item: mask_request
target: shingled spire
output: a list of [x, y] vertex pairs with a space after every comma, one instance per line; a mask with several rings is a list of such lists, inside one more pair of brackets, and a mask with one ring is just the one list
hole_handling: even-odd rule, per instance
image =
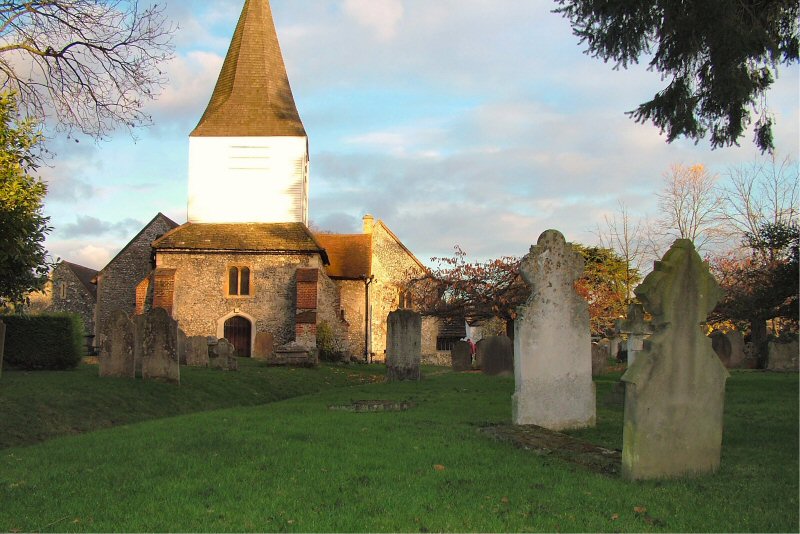
[[207, 109], [190, 137], [306, 136], [291, 90], [268, 0], [246, 0], [215, 88]]

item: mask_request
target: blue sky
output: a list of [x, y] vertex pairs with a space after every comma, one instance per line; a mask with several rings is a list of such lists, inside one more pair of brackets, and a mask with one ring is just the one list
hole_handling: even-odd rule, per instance
[[[711, 150], [706, 142], [680, 140], [668, 145], [653, 125], [635, 123], [624, 114], [649, 98], [663, 86], [659, 75], [640, 65], [623, 71], [583, 54], [566, 20], [551, 12], [555, 4], [542, 0], [272, 0], [272, 7], [294, 95], [309, 138], [311, 163], [311, 220], [316, 228], [340, 232], [360, 232], [360, 218], [368, 212], [383, 220], [422, 261], [450, 254], [457, 243], [474, 259], [523, 254], [545, 229], [556, 228], [572, 241], [594, 244], [596, 226], [623, 201], [634, 215], [656, 214], [656, 195], [671, 163], [702, 163], [721, 176], [732, 166], [750, 163], [759, 156], [749, 133], [739, 147]], [[176, 58], [164, 67], [171, 80], [150, 110], [155, 125], [136, 131], [137, 140], [122, 130], [108, 141], [52, 139], [49, 147], [57, 154], [42, 174], [50, 187], [44, 210], [55, 227], [46, 244], [54, 256], [100, 269], [159, 210], [180, 223], [186, 220], [188, 136], [207, 104], [244, 0], [167, 0], [168, 13], [181, 28], [175, 36]], [[800, 140], [799, 67], [784, 68], [768, 99], [777, 120], [776, 143], [779, 154], [797, 157]]]

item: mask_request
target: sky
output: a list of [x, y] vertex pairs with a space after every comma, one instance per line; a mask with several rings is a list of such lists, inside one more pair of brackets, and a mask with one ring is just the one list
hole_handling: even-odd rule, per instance
[[[597, 227], [624, 202], [633, 216], [655, 215], [663, 177], [672, 164], [703, 164], [722, 177], [729, 168], [755, 162], [760, 156], [749, 132], [738, 147], [711, 150], [707, 141], [678, 140], [669, 145], [653, 124], [637, 124], [625, 114], [666, 86], [659, 73], [648, 71], [646, 63], [623, 70], [584, 54], [566, 19], [552, 12], [554, 2], [542, 0], [270, 0], [293, 93], [310, 142], [310, 220], [315, 229], [345, 233], [359, 233], [364, 213], [383, 220], [421, 261], [451, 255], [457, 244], [473, 259], [524, 255], [542, 232], [554, 227], [570, 241], [597, 244]], [[47, 146], [55, 155], [40, 173], [50, 186], [44, 209], [54, 227], [45, 244], [53, 256], [100, 270], [158, 211], [180, 223], [186, 222], [188, 137], [207, 105], [244, 0], [167, 0], [167, 13], [179, 27], [174, 38], [175, 58], [163, 67], [170, 79], [157, 101], [148, 106], [154, 125], [134, 132], [119, 131], [106, 141], [52, 137]], [[782, 67], [767, 100], [776, 119], [775, 140], [778, 154], [797, 157], [800, 146], [800, 69]]]

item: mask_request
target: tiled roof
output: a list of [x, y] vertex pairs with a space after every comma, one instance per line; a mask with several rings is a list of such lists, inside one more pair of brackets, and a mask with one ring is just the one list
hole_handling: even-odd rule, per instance
[[62, 263], [70, 269], [87, 290], [92, 297], [96, 299], [97, 287], [93, 282], [99, 271], [80, 265], [71, 262], [63, 261]]
[[326, 270], [329, 277], [340, 279], [361, 279], [370, 275], [371, 271], [372, 240], [371, 235], [365, 234], [346, 235], [340, 234], [315, 234], [318, 241], [326, 250], [331, 264]]
[[191, 136], [218, 137], [243, 136], [306, 136], [290, 87], [268, 0], [246, 0], [215, 88], [207, 108]]
[[245, 223], [211, 224], [187, 223], [162, 236], [153, 243], [153, 248], [160, 251], [174, 250], [223, 251], [250, 252], [311, 253], [319, 253], [326, 264], [328, 259], [322, 246], [321, 246], [303, 223]]

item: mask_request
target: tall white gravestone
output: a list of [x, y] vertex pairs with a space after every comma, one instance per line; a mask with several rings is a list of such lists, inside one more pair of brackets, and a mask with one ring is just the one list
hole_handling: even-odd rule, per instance
[[592, 379], [591, 346], [588, 305], [575, 291], [574, 282], [583, 275], [584, 260], [557, 230], [548, 230], [542, 234], [521, 263], [521, 274], [531, 288], [531, 294], [525, 305], [520, 308], [515, 323], [514, 356], [515, 392], [512, 398], [512, 416], [514, 424], [534, 424], [553, 430], [573, 429], [594, 426], [596, 413], [595, 388]]

